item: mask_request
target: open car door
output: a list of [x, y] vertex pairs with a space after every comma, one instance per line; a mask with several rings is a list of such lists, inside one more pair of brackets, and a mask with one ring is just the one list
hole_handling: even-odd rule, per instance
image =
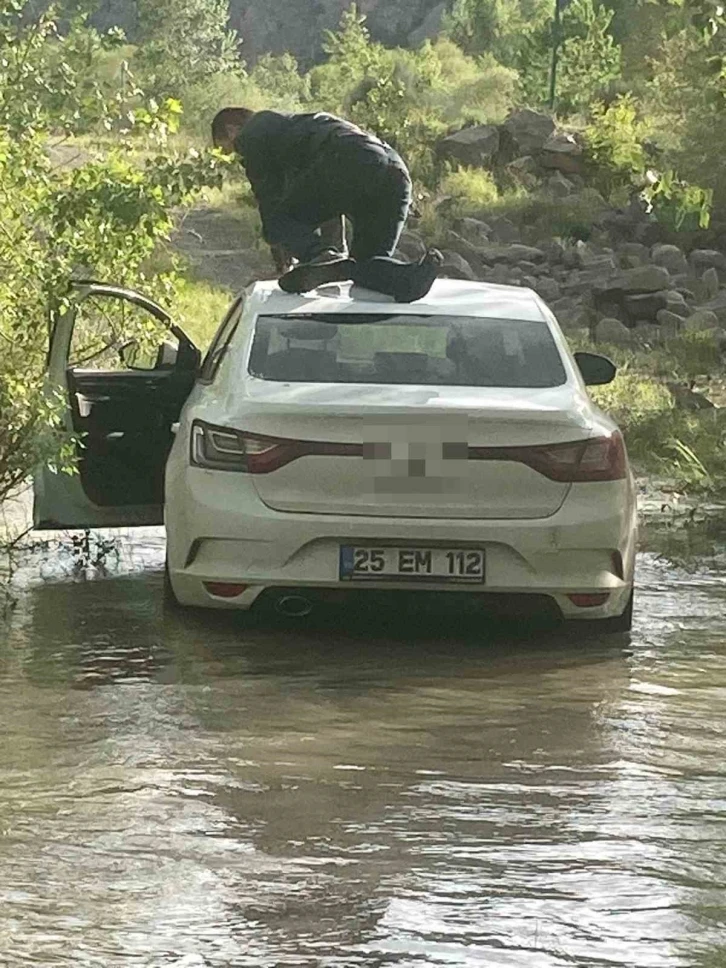
[[198, 350], [159, 305], [137, 293], [110, 285], [74, 283], [69, 310], [59, 317], [51, 336], [48, 369], [48, 389], [61, 391], [67, 401], [65, 424], [77, 437], [78, 474], [56, 473], [46, 466], [36, 472], [34, 518], [36, 529], [107, 527], [160, 524], [163, 520], [164, 469], [173, 438], [173, 427], [196, 378], [200, 357]]

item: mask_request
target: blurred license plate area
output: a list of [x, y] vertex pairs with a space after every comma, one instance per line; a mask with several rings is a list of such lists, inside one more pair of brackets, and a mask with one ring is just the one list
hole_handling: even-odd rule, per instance
[[469, 583], [485, 583], [485, 553], [482, 549], [379, 547], [340, 546], [340, 580], [369, 580], [374, 581], [399, 580]]

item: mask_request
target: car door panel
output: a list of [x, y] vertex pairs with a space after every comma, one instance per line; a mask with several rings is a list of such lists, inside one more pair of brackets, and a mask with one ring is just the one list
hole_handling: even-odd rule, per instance
[[164, 469], [173, 438], [171, 426], [178, 418], [181, 407], [192, 385], [191, 380], [181, 380], [172, 370], [151, 374], [122, 372], [99, 375], [93, 372], [69, 371], [67, 376], [74, 429], [82, 436], [84, 444], [79, 454], [79, 471], [81, 483], [88, 497], [99, 507], [163, 504], [163, 481]]
[[196, 378], [196, 368], [188, 367], [190, 342], [184, 347], [187, 352], [185, 368], [170, 367], [144, 370], [115, 370], [68, 366], [77, 309], [87, 297], [127, 300], [168, 326], [176, 337], [187, 338], [171, 324], [164, 311], [143, 297], [111, 286], [88, 285], [78, 294], [72, 311], [57, 322], [50, 346], [48, 384], [49, 391], [63, 390], [68, 402], [64, 426], [77, 437], [77, 474], [59, 474], [47, 467], [38, 469], [35, 482], [35, 527], [42, 528], [106, 527], [159, 524], [163, 521], [163, 471], [173, 439], [173, 427]]

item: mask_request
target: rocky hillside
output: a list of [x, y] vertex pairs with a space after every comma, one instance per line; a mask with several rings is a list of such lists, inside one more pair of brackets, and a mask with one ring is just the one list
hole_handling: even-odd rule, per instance
[[[443, 157], [506, 174], [526, 186], [538, 200], [532, 205], [504, 214], [495, 207], [476, 216], [449, 220], [445, 218], [447, 198], [438, 202], [448, 228], [440, 241], [444, 250], [446, 276], [526, 286], [538, 292], [553, 309], [565, 329], [586, 330], [594, 340], [610, 344], [650, 346], [663, 343], [687, 331], [710, 331], [726, 350], [726, 237], [721, 226], [688, 235], [668, 232], [637, 198], [621, 210], [612, 208], [587, 182], [587, 168], [581, 146], [573, 134], [557, 130], [551, 118], [525, 109], [515, 113], [502, 125], [469, 127], [446, 138], [438, 145]], [[559, 213], [589, 210], [587, 240], [561, 236], [558, 227]], [[407, 257], [421, 254], [425, 243], [413, 230], [401, 242]]]
[[[337, 27], [343, 12], [351, 5], [349, 0], [235, 0], [230, 0], [230, 22], [243, 39], [243, 52], [247, 61], [252, 62], [264, 52], [282, 53], [288, 50], [308, 65], [319, 56], [323, 30]], [[396, 45], [413, 45], [438, 31], [446, 4], [438, 0], [359, 0], [359, 10], [368, 16], [368, 24], [374, 39]], [[134, 0], [102, 0], [97, 18], [98, 25], [103, 27], [120, 26], [135, 40], [136, 13]]]

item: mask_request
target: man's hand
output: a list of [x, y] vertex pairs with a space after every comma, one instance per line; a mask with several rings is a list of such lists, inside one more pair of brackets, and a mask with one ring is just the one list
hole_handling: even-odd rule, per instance
[[278, 275], [283, 275], [293, 267], [295, 259], [282, 245], [271, 245], [271, 253]]

